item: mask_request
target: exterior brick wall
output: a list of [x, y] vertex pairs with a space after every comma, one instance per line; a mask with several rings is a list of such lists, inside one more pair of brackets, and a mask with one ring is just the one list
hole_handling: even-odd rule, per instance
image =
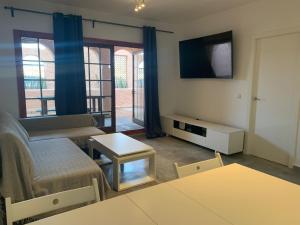
[[119, 89], [115, 89], [116, 101], [116, 106], [117, 108], [122, 107], [132, 107], [133, 102], [132, 95], [132, 89], [130, 88], [117, 88]]

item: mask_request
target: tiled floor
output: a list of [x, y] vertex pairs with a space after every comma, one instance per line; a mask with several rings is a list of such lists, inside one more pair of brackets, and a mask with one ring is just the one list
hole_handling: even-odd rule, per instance
[[[202, 148], [196, 145], [171, 137], [166, 137], [154, 139], [147, 139], [142, 135], [134, 137], [137, 139], [153, 147], [157, 153], [157, 182], [165, 182], [176, 178], [173, 163], [177, 161], [180, 165], [187, 164], [207, 159], [214, 157], [214, 152], [210, 150]], [[260, 171], [280, 178], [300, 185], [300, 168], [291, 169], [285, 166], [262, 159], [252, 156], [241, 153], [229, 156], [222, 155], [222, 158], [225, 164], [238, 163], [243, 165]], [[122, 179], [131, 179], [132, 177], [139, 176], [146, 171], [145, 170], [146, 164], [144, 160], [132, 163], [125, 166], [125, 174]], [[120, 193], [113, 192], [109, 193], [109, 197], [110, 197], [156, 184], [156, 183], [150, 183], [150, 184], [142, 186]], [[106, 168], [106, 173], [110, 176], [110, 164]]]

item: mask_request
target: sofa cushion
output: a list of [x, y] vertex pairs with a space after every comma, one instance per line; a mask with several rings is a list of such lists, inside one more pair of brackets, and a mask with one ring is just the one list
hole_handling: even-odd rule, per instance
[[30, 149], [32, 152], [34, 164], [34, 181], [33, 186], [35, 195], [38, 196], [49, 194], [74, 188], [78, 188], [83, 186], [90, 185], [93, 177], [98, 178], [101, 193], [103, 197], [105, 190], [109, 188], [109, 186], [99, 166], [71, 141], [66, 138], [61, 138], [59, 139], [53, 139], [30, 142]]
[[85, 147], [86, 141], [86, 140], [92, 136], [105, 134], [104, 133], [104, 132], [100, 130], [95, 127], [83, 127], [79, 128], [60, 129], [56, 130], [38, 131], [33, 131], [29, 132], [30, 137], [30, 141], [35, 141], [48, 139], [65, 138], [69, 138], [81, 147]]

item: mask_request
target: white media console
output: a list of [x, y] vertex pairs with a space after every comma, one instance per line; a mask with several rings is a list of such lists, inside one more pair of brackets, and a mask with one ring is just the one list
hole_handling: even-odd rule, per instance
[[243, 151], [244, 134], [243, 130], [213, 123], [207, 122], [186, 117], [178, 115], [171, 115], [167, 116], [162, 116], [162, 123], [163, 129], [167, 134], [199, 145], [228, 155]]

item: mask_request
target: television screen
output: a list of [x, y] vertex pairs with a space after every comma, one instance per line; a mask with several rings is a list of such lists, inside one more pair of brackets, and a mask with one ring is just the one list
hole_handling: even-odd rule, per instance
[[180, 68], [181, 78], [210, 78], [229, 79], [233, 78], [233, 52], [232, 35], [232, 31], [227, 32], [200, 38], [182, 41], [179, 43], [180, 53]]

